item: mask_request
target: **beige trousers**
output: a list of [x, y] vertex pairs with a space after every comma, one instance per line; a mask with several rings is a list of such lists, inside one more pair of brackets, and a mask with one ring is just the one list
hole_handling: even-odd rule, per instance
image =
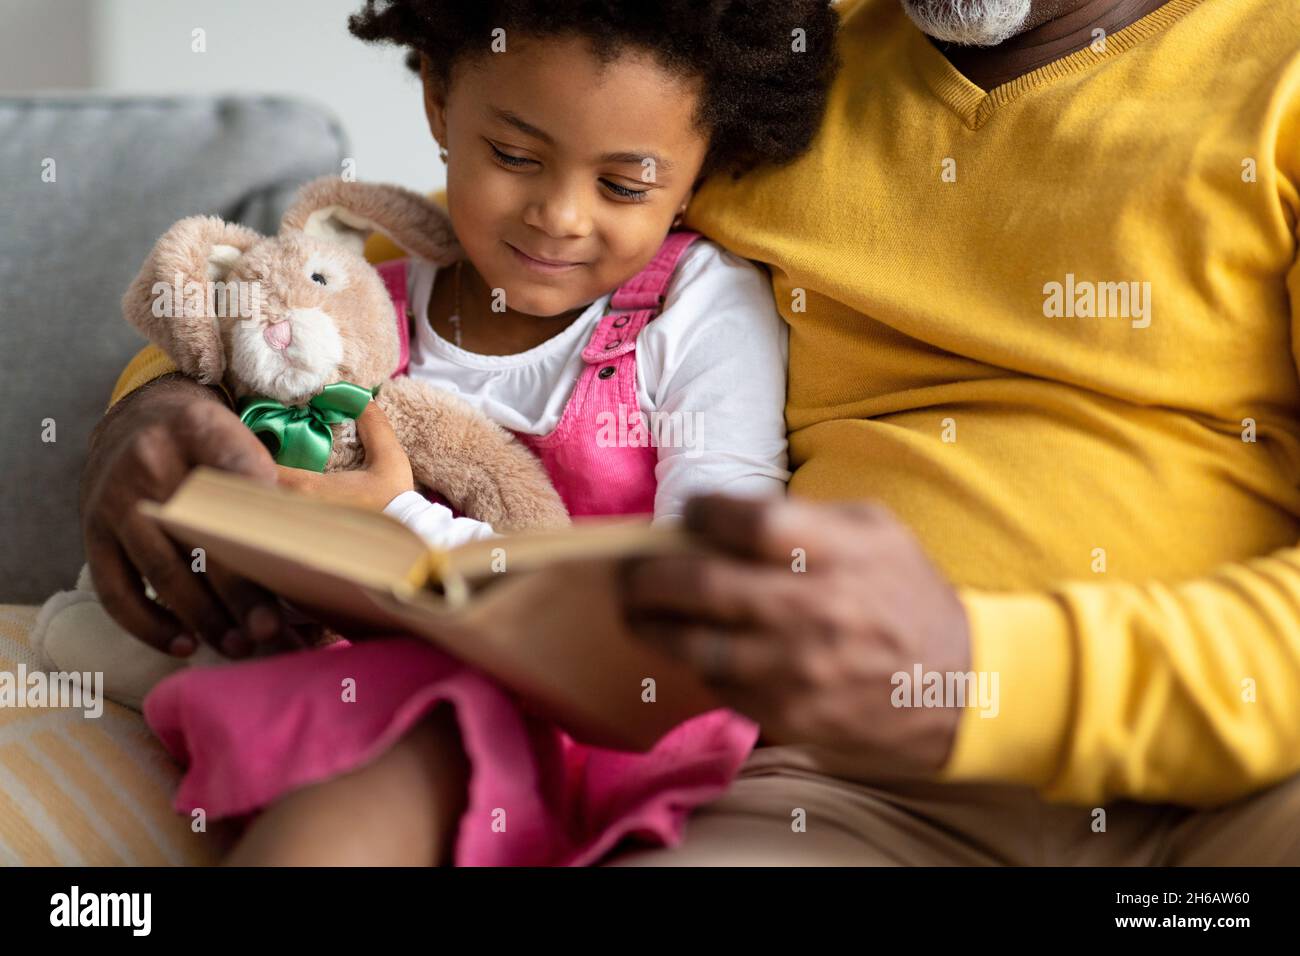
[[756, 748], [725, 795], [695, 811], [689, 819], [681, 845], [675, 848], [624, 848], [611, 855], [603, 865], [625, 866], [936, 865], [1300, 865], [1300, 775], [1228, 806], [1202, 811], [1124, 801], [1104, 806], [1104, 831], [1096, 808], [1047, 803], [1027, 788], [987, 785], [950, 785], [920, 782], [865, 784], [824, 775], [798, 746], [765, 746]]

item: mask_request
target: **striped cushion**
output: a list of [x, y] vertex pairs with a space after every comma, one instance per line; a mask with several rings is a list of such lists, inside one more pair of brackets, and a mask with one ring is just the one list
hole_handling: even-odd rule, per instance
[[[213, 863], [222, 855], [224, 834], [219, 827], [204, 833], [192, 833], [188, 818], [175, 814], [169, 803], [180, 773], [137, 713], [105, 700], [102, 716], [90, 720], [80, 710], [0, 708], [0, 865], [193, 865]], [[30, 671], [41, 669], [27, 641], [36, 614], [36, 607], [0, 604], [0, 671], [15, 673], [20, 663]]]

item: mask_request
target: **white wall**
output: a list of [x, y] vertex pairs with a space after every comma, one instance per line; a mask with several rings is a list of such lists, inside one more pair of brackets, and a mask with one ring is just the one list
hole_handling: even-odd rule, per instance
[[91, 85], [90, 6], [83, 0], [0, 0], [0, 92], [28, 92], [40, 89], [80, 89]]
[[[0, 93], [52, 89], [89, 89], [110, 94], [205, 94], [251, 92], [283, 94], [322, 102], [336, 114], [348, 135], [359, 179], [394, 182], [423, 191], [442, 186], [446, 176], [424, 118], [418, 81], [403, 65], [401, 49], [364, 44], [347, 33], [346, 17], [363, 6], [362, 0], [0, 0]], [[193, 30], [205, 30], [206, 52], [194, 52]]]

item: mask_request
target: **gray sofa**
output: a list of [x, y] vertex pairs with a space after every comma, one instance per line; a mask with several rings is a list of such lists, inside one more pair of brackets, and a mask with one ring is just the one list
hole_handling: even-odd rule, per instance
[[[44, 669], [30, 641], [37, 605], [53, 592], [71, 587], [82, 560], [76, 493], [88, 436], [102, 414], [119, 371], [144, 342], [120, 316], [119, 299], [156, 238], [176, 219], [206, 212], [272, 232], [298, 185], [317, 176], [339, 172], [348, 147], [331, 114], [313, 105], [262, 97], [184, 99], [60, 97], [0, 98], [0, 468], [6, 479], [0, 502], [0, 672]], [[170, 807], [181, 774], [137, 713], [108, 700], [98, 714], [51, 706], [0, 714], [0, 865], [202, 865], [220, 860], [230, 834], [226, 827], [198, 828]]]
[[175, 220], [191, 214], [213, 214], [271, 232], [297, 186], [319, 175], [339, 173], [348, 148], [339, 124], [326, 110], [311, 104], [270, 97], [108, 99], [90, 96], [0, 97], [0, 421], [0, 470], [7, 490], [0, 497], [0, 604], [37, 604], [55, 590], [71, 587], [82, 560], [76, 491], [89, 434], [102, 413], [118, 373], [144, 341], [121, 319], [119, 300], [155, 239]]

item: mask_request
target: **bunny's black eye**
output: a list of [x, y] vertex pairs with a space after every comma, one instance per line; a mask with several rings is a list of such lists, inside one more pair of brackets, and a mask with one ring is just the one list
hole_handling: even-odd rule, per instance
[[318, 272], [314, 272], [311, 275], [311, 280], [323, 286], [327, 284], [324, 276]]

